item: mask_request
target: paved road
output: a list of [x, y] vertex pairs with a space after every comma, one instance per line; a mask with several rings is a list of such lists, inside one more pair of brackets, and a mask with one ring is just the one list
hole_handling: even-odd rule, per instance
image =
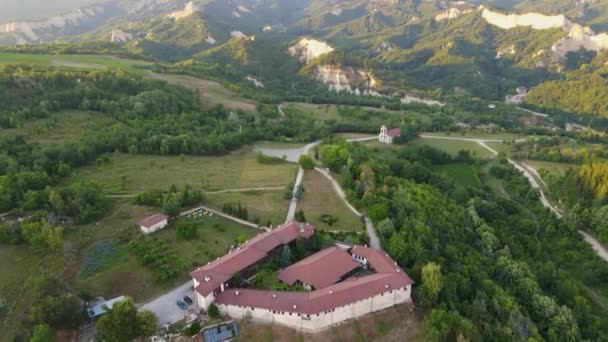
[[[298, 200], [295, 196], [292, 196], [289, 207], [286, 219], [286, 221], [290, 221], [294, 219], [297, 207], [297, 204]], [[301, 184], [303, 180], [304, 173], [304, 169], [300, 166], [298, 172], [292, 193], [293, 194], [295, 195], [297, 189]]]
[[[159, 319], [159, 323], [161, 326], [165, 324], [171, 324], [184, 319], [189, 312], [196, 312], [199, 310], [195, 295], [192, 289], [192, 281], [188, 281], [188, 282], [169, 292], [143, 305], [139, 309], [140, 312], [146, 310], [155, 313]], [[195, 302], [190, 306], [188, 311], [183, 310], [176, 305], [176, 301], [182, 298], [187, 295]]]
[[[535, 168], [530, 165], [523, 163], [521, 164], [508, 158], [508, 162], [521, 172], [526, 177], [533, 188], [538, 190], [540, 195], [540, 200], [544, 207], [549, 208], [554, 215], [559, 218], [563, 218], [563, 212], [549, 201], [543, 189], [540, 184], [543, 183], [542, 179]], [[608, 249], [592, 235], [582, 230], [577, 231], [582, 235], [585, 241], [590, 244], [599, 257], [608, 262]], [[456, 138], [452, 137], [430, 136], [420, 136], [426, 138], [471, 141], [475, 142], [489, 151], [494, 155], [498, 155], [498, 152], [487, 145], [486, 142], [495, 140], [478, 139]]]
[[[343, 190], [338, 182], [333, 178], [329, 172], [321, 168], [316, 168], [314, 169], [330, 180], [335, 190], [338, 195], [344, 202], [349, 209], [357, 216], [361, 217], [362, 215], [354, 206], [349, 203]], [[366, 217], [365, 220], [365, 224], [368, 235], [370, 239], [370, 247], [376, 249], [381, 249], [381, 245], [379, 240], [373, 223], [370, 219]]]

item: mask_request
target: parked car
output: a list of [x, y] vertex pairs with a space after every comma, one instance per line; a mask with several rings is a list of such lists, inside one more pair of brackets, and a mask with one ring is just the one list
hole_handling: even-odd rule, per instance
[[177, 300], [176, 303], [177, 306], [183, 310], [187, 310], [188, 309], [188, 305], [181, 300]]
[[184, 296], [183, 299], [183, 301], [189, 305], [192, 305], [193, 304], [193, 300], [188, 296]]

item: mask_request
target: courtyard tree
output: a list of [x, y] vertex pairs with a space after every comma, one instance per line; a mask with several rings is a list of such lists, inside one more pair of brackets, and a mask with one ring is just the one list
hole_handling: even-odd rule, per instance
[[422, 287], [421, 285], [419, 295], [420, 299], [423, 304], [429, 305], [433, 304], [436, 300], [443, 287], [443, 283], [440, 265], [433, 262], [429, 262], [422, 269]]
[[288, 266], [291, 262], [292, 255], [290, 247], [287, 245], [285, 245], [282, 250], [280, 257], [280, 263], [282, 267], [284, 267]]

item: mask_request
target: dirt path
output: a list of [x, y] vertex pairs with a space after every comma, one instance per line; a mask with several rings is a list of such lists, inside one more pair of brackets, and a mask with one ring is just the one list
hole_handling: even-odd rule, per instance
[[[333, 178], [329, 172], [316, 166], [315, 170], [320, 173], [329, 180], [330, 180], [335, 190], [338, 195], [344, 202], [349, 209], [357, 216], [361, 217], [362, 215], [354, 206], [349, 203], [343, 190], [338, 182]], [[371, 248], [377, 249], [381, 249], [381, 245], [379, 240], [373, 223], [370, 219], [366, 217], [365, 220], [365, 224], [368, 235], [370, 239], [370, 244]]]
[[295, 181], [291, 199], [286, 219], [286, 221], [290, 221], [294, 219], [297, 207], [297, 204], [298, 200], [295, 196], [296, 192], [298, 188], [301, 184], [303, 179], [304, 173], [304, 169], [301, 167], [299, 167], [298, 173], [296, 177], [296, 181]]

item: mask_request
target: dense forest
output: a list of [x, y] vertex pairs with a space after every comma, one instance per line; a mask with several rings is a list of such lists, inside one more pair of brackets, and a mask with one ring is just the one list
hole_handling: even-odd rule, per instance
[[[323, 162], [339, 173], [351, 201], [366, 209], [367, 215], [377, 222], [383, 221], [381, 232], [383, 244], [390, 255], [406, 269], [419, 285], [415, 294], [417, 304], [430, 311], [425, 326], [427, 339], [435, 341], [453, 340], [459, 336], [472, 340], [538, 340], [561, 341], [598, 340], [607, 339], [606, 316], [592, 305], [586, 297], [584, 286], [599, 286], [608, 280], [608, 266], [580, 241], [574, 228], [559, 221], [540, 205], [536, 192], [531, 189], [526, 179], [504, 160], [492, 167], [492, 174], [504, 182], [511, 198], [495, 197], [488, 188], [466, 187], [432, 170], [435, 166], [469, 159], [465, 153], [456, 158], [431, 148], [410, 146], [395, 150], [372, 150], [333, 140], [320, 149]], [[431, 283], [429, 273], [439, 273], [440, 281]]]

